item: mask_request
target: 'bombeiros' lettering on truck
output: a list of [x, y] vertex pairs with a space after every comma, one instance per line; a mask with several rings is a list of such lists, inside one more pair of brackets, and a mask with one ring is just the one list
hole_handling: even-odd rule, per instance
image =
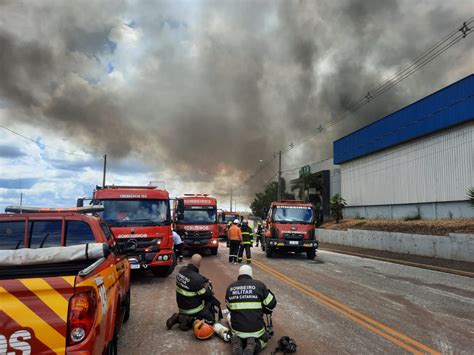
[[131, 269], [150, 269], [156, 276], [165, 276], [170, 274], [175, 267], [176, 263], [173, 250], [173, 241], [171, 229], [171, 218], [169, 196], [167, 191], [151, 186], [107, 186], [103, 187], [97, 187], [93, 197], [93, 204], [99, 204], [105, 206], [101, 216], [111, 228], [117, 241], [130, 263]]
[[312, 205], [301, 201], [285, 201], [281, 202], [273, 202], [270, 207], [268, 214], [264, 239], [262, 244], [262, 248], [266, 253], [267, 257], [271, 257], [277, 252], [305, 252], [308, 259], [314, 259], [316, 255], [316, 251], [318, 247], [318, 242], [315, 236], [315, 214]]
[[204, 195], [185, 195], [184, 197], [180, 197], [175, 200], [174, 212], [174, 220], [175, 228], [182, 238], [186, 249], [209, 249], [212, 255], [216, 255], [218, 250], [218, 239], [217, 210], [217, 202], [215, 198]]

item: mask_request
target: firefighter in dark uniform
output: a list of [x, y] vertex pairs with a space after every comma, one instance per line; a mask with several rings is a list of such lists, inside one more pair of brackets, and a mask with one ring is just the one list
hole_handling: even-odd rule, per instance
[[259, 245], [259, 243], [263, 243], [263, 238], [264, 228], [261, 222], [259, 222], [258, 225], [256, 235], [257, 233], [256, 246], [257, 248]]
[[176, 298], [179, 312], [172, 315], [166, 322], [168, 329], [172, 329], [173, 325], [180, 323], [179, 328], [182, 330], [188, 330], [192, 325], [195, 319], [202, 319], [211, 324], [215, 323], [215, 314], [213, 304], [215, 300], [212, 290], [212, 286], [208, 279], [199, 273], [199, 269], [202, 258], [199, 254], [194, 254], [191, 259], [190, 264], [182, 267], [176, 277]]
[[240, 263], [242, 262], [244, 249], [245, 249], [246, 255], [246, 261], [247, 263], [251, 263], [251, 246], [253, 243], [253, 233], [252, 229], [248, 224], [248, 222], [245, 218], [242, 222], [241, 231], [242, 237], [242, 241], [239, 249], [238, 258], [238, 262]]
[[264, 283], [253, 279], [253, 275], [252, 268], [248, 265], [242, 265], [239, 270], [238, 280], [229, 285], [227, 289], [225, 298], [227, 306], [230, 312], [229, 317], [229, 323], [232, 333], [232, 351], [233, 355], [252, 355], [259, 352], [265, 348], [270, 337], [263, 318], [265, 314], [271, 314], [277, 303], [276, 299], [272, 292], [268, 290]]

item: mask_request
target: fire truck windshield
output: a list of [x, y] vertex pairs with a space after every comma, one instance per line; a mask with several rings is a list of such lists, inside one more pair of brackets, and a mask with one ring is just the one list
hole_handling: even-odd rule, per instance
[[167, 200], [148, 200], [106, 200], [96, 201], [104, 206], [104, 211], [98, 214], [111, 226], [153, 226], [171, 224], [169, 201]]
[[207, 208], [201, 208], [192, 206], [194, 208], [185, 208], [178, 214], [177, 219], [177, 223], [190, 224], [209, 224], [216, 223], [216, 216], [217, 212], [215, 207]]
[[237, 215], [232, 215], [226, 214], [222, 216], [223, 218], [222, 222], [227, 222], [231, 221], [232, 223], [235, 219], [239, 219], [239, 216]]
[[272, 213], [272, 217], [273, 221], [277, 222], [296, 223], [313, 223], [313, 212], [312, 208], [308, 207], [298, 206], [274, 206]]

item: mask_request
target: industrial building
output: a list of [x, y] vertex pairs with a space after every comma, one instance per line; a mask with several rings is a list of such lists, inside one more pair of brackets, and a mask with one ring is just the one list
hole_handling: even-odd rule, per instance
[[470, 205], [467, 195], [468, 189], [474, 187], [474, 74], [466, 77], [432, 94], [334, 142], [334, 165], [340, 165], [341, 193], [348, 203], [345, 213], [345, 217], [386, 218], [467, 218], [474, 217], [474, 209]]

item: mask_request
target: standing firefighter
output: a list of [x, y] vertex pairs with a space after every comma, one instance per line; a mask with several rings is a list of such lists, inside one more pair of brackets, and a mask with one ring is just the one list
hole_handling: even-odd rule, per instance
[[240, 228], [238, 227], [239, 221], [238, 219], [235, 219], [232, 226], [228, 229], [228, 238], [230, 243], [229, 256], [229, 263], [236, 263], [237, 261], [238, 253], [242, 238], [242, 233]]
[[174, 244], [174, 250], [176, 257], [176, 259], [180, 262], [184, 261], [183, 260], [183, 242], [180, 236], [176, 231], [177, 230], [173, 230], [172, 232]]
[[205, 277], [199, 273], [199, 269], [202, 258], [199, 254], [194, 254], [191, 258], [190, 264], [182, 267], [176, 277], [176, 298], [179, 312], [172, 315], [166, 322], [166, 325], [170, 330], [174, 325], [179, 323], [180, 330], [188, 330], [196, 319], [204, 320], [212, 325], [215, 321], [215, 315], [214, 306], [219, 302], [214, 298], [210, 281]]
[[251, 355], [259, 352], [266, 347], [270, 335], [268, 332], [263, 318], [264, 314], [271, 314], [276, 305], [276, 299], [272, 292], [268, 290], [264, 283], [253, 279], [253, 275], [252, 268], [248, 265], [242, 265], [239, 270], [238, 280], [229, 285], [226, 292], [226, 303], [230, 312], [229, 317], [229, 323], [232, 333], [232, 351], [233, 355]]
[[256, 245], [258, 248], [259, 244], [259, 243], [263, 243], [263, 238], [264, 228], [261, 222], [258, 222], [258, 225], [256, 233], [257, 234]]
[[244, 219], [242, 222], [241, 232], [242, 236], [242, 242], [239, 249], [238, 258], [238, 262], [241, 263], [242, 261], [244, 249], [245, 249], [246, 255], [246, 261], [247, 263], [251, 263], [251, 246], [253, 243], [253, 233], [252, 229], [248, 224], [248, 220]]

